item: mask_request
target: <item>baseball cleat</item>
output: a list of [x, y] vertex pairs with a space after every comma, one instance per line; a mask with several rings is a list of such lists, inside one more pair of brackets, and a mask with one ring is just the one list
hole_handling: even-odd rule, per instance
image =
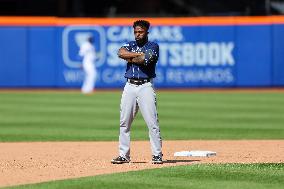
[[155, 156], [154, 154], [152, 157], [152, 164], [163, 164], [162, 157], [161, 155]]
[[130, 161], [130, 160], [120, 156], [119, 156], [116, 158], [111, 160], [111, 163], [114, 164], [118, 164], [129, 163]]

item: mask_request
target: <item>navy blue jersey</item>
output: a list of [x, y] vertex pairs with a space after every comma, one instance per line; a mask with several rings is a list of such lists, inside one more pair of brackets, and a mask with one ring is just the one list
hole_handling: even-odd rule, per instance
[[128, 63], [127, 66], [125, 76], [127, 78], [147, 79], [156, 77], [155, 69], [157, 61], [158, 61], [159, 53], [159, 47], [157, 43], [148, 41], [144, 46], [140, 47], [137, 45], [136, 41], [132, 41], [127, 43], [122, 46], [123, 47], [129, 51], [134, 52], [138, 52], [136, 53], [143, 52], [145, 55], [145, 60], [144, 64], [138, 64]]

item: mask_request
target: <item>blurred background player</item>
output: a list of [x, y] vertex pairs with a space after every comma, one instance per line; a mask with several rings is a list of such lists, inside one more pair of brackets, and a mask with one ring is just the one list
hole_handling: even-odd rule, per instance
[[93, 43], [94, 40], [92, 36], [89, 36], [86, 40], [80, 47], [79, 55], [83, 57], [82, 66], [83, 70], [85, 75], [82, 87], [81, 88], [81, 92], [84, 94], [91, 94], [93, 91], [95, 87], [96, 77], [97, 74], [95, 66], [96, 52]]

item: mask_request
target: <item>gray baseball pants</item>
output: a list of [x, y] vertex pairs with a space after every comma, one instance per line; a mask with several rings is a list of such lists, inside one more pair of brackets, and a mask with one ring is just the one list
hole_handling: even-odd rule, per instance
[[158, 116], [156, 104], [156, 94], [152, 82], [150, 82], [140, 85], [131, 84], [127, 82], [124, 88], [121, 100], [120, 109], [120, 124], [119, 147], [119, 155], [125, 158], [130, 159], [130, 133], [131, 125], [133, 121], [138, 110], [140, 109], [142, 115], [146, 123], [149, 130], [149, 136], [151, 145], [152, 155], [162, 155], [162, 138], [161, 140], [159, 125], [158, 120]]

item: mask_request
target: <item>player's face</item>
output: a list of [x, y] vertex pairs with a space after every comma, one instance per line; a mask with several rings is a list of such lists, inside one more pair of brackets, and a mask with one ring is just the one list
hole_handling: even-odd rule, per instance
[[147, 30], [139, 26], [136, 26], [134, 29], [134, 33], [135, 39], [137, 43], [141, 43], [145, 41], [147, 38], [147, 34], [148, 34]]

